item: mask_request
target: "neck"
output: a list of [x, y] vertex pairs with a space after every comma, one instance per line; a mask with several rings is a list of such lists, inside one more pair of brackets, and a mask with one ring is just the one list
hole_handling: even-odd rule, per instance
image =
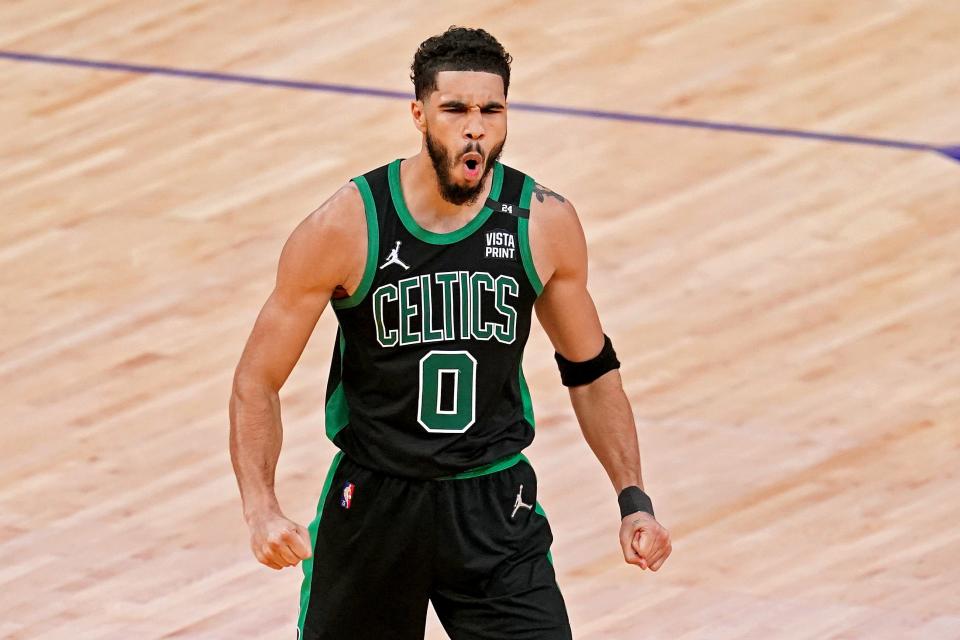
[[432, 213], [439, 217], [454, 217], [461, 213], [476, 212], [482, 209], [489, 193], [493, 172], [491, 170], [484, 179], [484, 186], [475, 202], [459, 205], [448, 202], [442, 197], [438, 178], [425, 145], [416, 156], [401, 161], [401, 181], [406, 202], [411, 212]]

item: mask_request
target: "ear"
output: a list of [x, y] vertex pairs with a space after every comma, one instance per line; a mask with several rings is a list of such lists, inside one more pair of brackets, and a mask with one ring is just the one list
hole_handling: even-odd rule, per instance
[[423, 101], [417, 100], [411, 101], [411, 114], [413, 118], [415, 126], [421, 133], [426, 133], [426, 122], [425, 109]]

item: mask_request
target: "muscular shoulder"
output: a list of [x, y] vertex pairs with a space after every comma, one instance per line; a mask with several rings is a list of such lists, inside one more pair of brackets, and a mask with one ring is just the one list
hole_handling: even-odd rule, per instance
[[549, 188], [537, 182], [530, 201], [530, 242], [535, 264], [541, 279], [544, 283], [558, 275], [564, 276], [574, 275], [582, 269], [585, 278], [586, 252], [586, 244], [583, 231], [576, 209], [570, 200]]
[[301, 224], [304, 228], [304, 233], [313, 236], [313, 240], [327, 243], [333, 240], [343, 240], [354, 235], [359, 231], [362, 239], [365, 231], [365, 221], [363, 203], [359, 190], [354, 182], [349, 182], [343, 185], [322, 204], [307, 216]]
[[282, 285], [296, 289], [330, 293], [342, 289], [346, 290], [361, 279], [366, 246], [366, 225], [362, 199], [355, 183], [349, 182], [338, 189], [331, 197], [303, 219], [290, 235], [282, 251], [278, 275], [278, 288]]

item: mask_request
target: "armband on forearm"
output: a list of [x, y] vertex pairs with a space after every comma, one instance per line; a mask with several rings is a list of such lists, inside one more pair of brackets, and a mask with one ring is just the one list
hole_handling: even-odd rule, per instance
[[620, 367], [620, 363], [613, 348], [610, 338], [604, 333], [604, 344], [599, 354], [589, 360], [578, 362], [570, 361], [557, 352], [555, 354], [563, 385], [570, 387], [585, 385], [590, 383], [609, 371]]

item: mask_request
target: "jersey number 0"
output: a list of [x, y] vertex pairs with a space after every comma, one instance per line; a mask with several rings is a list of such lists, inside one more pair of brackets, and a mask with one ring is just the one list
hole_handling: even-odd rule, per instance
[[423, 357], [419, 363], [418, 423], [429, 432], [465, 432], [475, 421], [476, 370], [477, 362], [469, 352], [464, 350], [454, 351], [432, 350]]

